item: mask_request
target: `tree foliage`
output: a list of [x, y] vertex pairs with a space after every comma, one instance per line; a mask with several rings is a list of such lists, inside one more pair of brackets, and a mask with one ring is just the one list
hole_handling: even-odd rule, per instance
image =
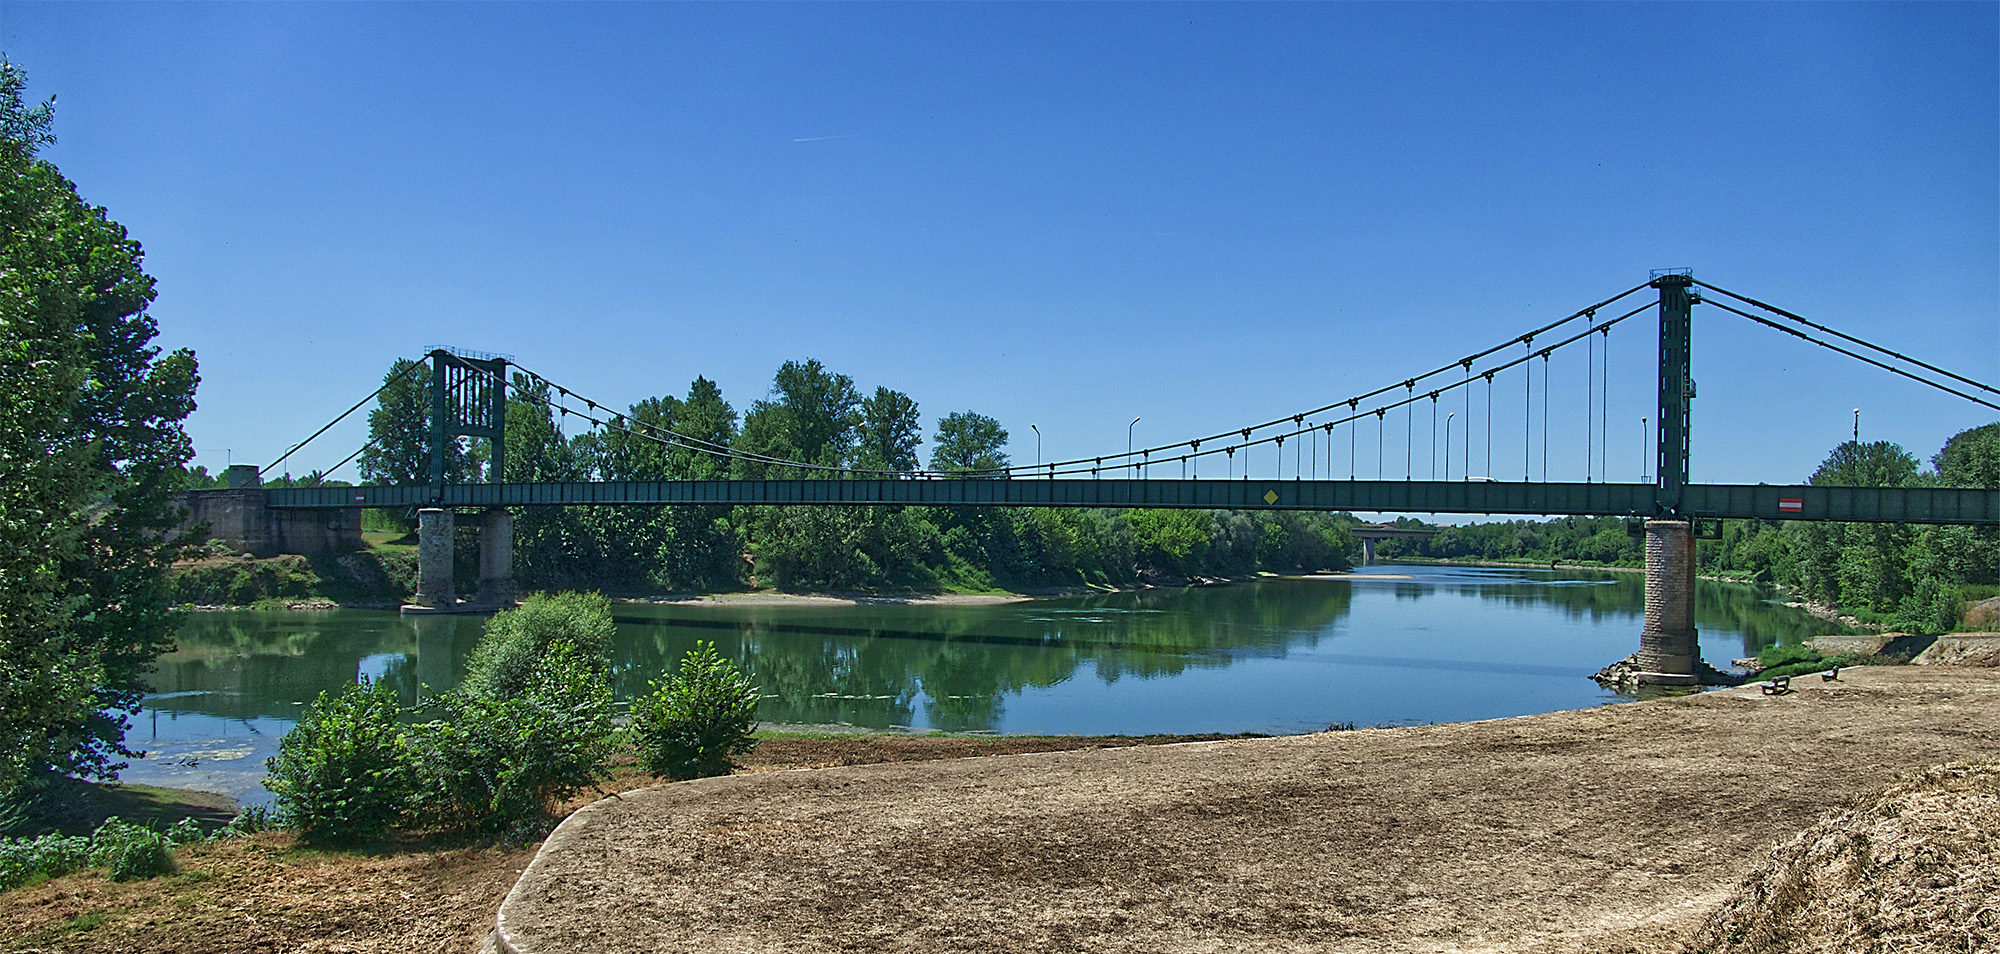
[[[541, 661], [556, 643], [566, 643], [580, 650], [583, 659], [608, 667], [615, 631], [608, 599], [599, 593], [566, 592], [531, 596], [516, 609], [499, 612], [488, 620], [481, 640], [469, 660], [461, 688], [474, 694], [502, 698], [518, 697], [527, 690]], [[607, 678], [608, 670], [597, 674]]]
[[950, 413], [939, 421], [930, 468], [938, 472], [977, 475], [994, 473], [1008, 467], [1009, 458], [1004, 450], [1008, 440], [1008, 432], [995, 419], [972, 411]]
[[[357, 459], [360, 475], [365, 483], [418, 484], [430, 482], [431, 369], [423, 362], [397, 358], [383, 377], [384, 387], [368, 417], [370, 442]], [[456, 483], [469, 481], [478, 477], [478, 463], [461, 437], [446, 444], [446, 480]]]
[[862, 401], [855, 466], [864, 470], [883, 471], [912, 471], [918, 467], [917, 449], [923, 443], [917, 403], [905, 393], [878, 386], [873, 395]]
[[[775, 374], [770, 397], [754, 402], [745, 419], [737, 447], [750, 454], [792, 460], [832, 469], [850, 465], [849, 455], [861, 418], [859, 394], [848, 375], [831, 373], [815, 358], [804, 361], [787, 361]], [[834, 476], [828, 471], [766, 465], [752, 461], [737, 461], [737, 475], [749, 479], [778, 478], [817, 478]]]
[[323, 691], [295, 726], [280, 740], [279, 755], [268, 760], [266, 786], [276, 797], [282, 815], [307, 843], [347, 844], [379, 837], [401, 818], [417, 786], [408, 750], [408, 732], [399, 720], [404, 710], [391, 685], [362, 679], [337, 696]]
[[90, 206], [37, 149], [51, 141], [52, 101], [29, 107], [21, 67], [0, 59], [0, 394], [0, 578], [0, 782], [7, 789], [48, 771], [109, 777], [120, 764], [126, 713], [136, 711], [152, 661], [170, 646], [176, 619], [167, 597], [163, 570], [187, 540], [173, 530], [180, 516], [172, 501], [192, 452], [182, 427], [198, 383], [194, 355], [186, 349], [163, 355], [152, 343], [157, 326], [146, 310], [156, 291], [142, 268], [142, 249], [102, 208]]
[[700, 642], [665, 680], [654, 682], [654, 692], [634, 701], [632, 713], [634, 735], [650, 772], [677, 779], [724, 775], [733, 770], [737, 757], [753, 749], [759, 691], [732, 661], [718, 654], [713, 641]]

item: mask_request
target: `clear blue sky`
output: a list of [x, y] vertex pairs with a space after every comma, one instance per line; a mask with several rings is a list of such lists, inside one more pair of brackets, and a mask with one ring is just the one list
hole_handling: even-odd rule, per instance
[[[59, 143], [44, 153], [146, 246], [163, 345], [195, 348], [204, 378], [190, 430], [204, 464], [268, 461], [374, 387], [391, 360], [440, 343], [501, 353], [609, 404], [683, 392], [696, 373], [716, 379], [739, 411], [764, 394], [779, 362], [814, 356], [868, 390], [881, 383], [911, 393], [926, 417], [974, 408], [1010, 428], [1015, 460], [1064, 456], [1123, 450], [1132, 416], [1140, 445], [1194, 437], [1333, 401], [1459, 358], [1675, 266], [1990, 382], [2000, 371], [2000, 5], [1980, 4], [979, 5], [49, 4], [0, 2], [0, 50], [29, 70], [33, 95], [56, 94]], [[1695, 479], [1800, 481], [1853, 426], [1928, 457], [1950, 434], [1996, 415], [1706, 308], [1696, 313]], [[1613, 335], [1612, 474], [1636, 479], [1655, 333], [1635, 320]], [[1582, 478], [1581, 355], [1558, 369], [1551, 478]], [[1498, 433], [1515, 435], [1492, 469], [1519, 477], [1520, 382], [1503, 378]], [[305, 453], [294, 473], [333, 463], [365, 439], [358, 422]]]

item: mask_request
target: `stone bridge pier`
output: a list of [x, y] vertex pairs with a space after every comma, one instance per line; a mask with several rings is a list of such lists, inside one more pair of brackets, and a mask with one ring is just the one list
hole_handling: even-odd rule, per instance
[[1649, 520], [1645, 526], [1645, 617], [1639, 652], [1599, 672], [1593, 678], [1605, 686], [1625, 691], [1647, 686], [1732, 685], [1737, 680], [1702, 661], [1694, 617], [1697, 560], [1691, 520]]
[[458, 601], [454, 576], [454, 544], [457, 516], [450, 508], [426, 508], [419, 510], [418, 583], [413, 604], [403, 607], [404, 613], [486, 612], [509, 608], [516, 604], [512, 570], [513, 549], [511, 513], [504, 507], [488, 507], [479, 513], [479, 584], [471, 601]]
[[1700, 657], [1694, 618], [1696, 563], [1691, 522], [1678, 520], [1653, 520], [1646, 523], [1645, 622], [1635, 663], [1652, 684], [1695, 684]]

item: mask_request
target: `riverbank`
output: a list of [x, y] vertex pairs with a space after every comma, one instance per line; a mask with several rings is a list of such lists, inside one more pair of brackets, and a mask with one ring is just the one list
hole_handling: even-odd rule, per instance
[[1018, 951], [1089, 950], [1177, 951], [1311, 947], [1347, 951], [1678, 951], [1774, 845], [1905, 775], [1939, 763], [2000, 758], [2000, 670], [1983, 667], [1866, 667], [1774, 697], [1753, 688], [1492, 721], [1143, 748], [1110, 749], [711, 779], [634, 792], [581, 809], [552, 836], [501, 908], [503, 947], [523, 954], [666, 948]]
[[[421, 834], [348, 853], [300, 848], [286, 832], [268, 832], [177, 849], [178, 872], [159, 879], [121, 883], [109, 881], [102, 871], [86, 871], [0, 894], [0, 951], [9, 954], [129, 954], [133, 952], [186, 952], [190, 954], [247, 954], [295, 950], [368, 952], [473, 951], [489, 931], [493, 912], [537, 850], [535, 844], [441, 841]], [[881, 763], [963, 759], [1088, 748], [1120, 747], [1230, 738], [1226, 736], [1013, 736], [854, 734], [823, 726], [824, 731], [760, 732], [761, 744], [742, 761], [745, 775]], [[89, 831], [107, 812], [162, 827], [184, 816], [218, 825], [228, 817], [217, 795], [140, 786], [91, 786], [68, 830]], [[661, 784], [629, 763], [618, 766], [599, 790], [566, 806], [571, 811], [591, 801]]]
[[[768, 736], [739, 776], [663, 786], [628, 766], [602, 788], [610, 797], [589, 812], [669, 810], [581, 879], [541, 867], [515, 896], [543, 887], [578, 912], [571, 925], [649, 949], [641, 929], [621, 923], [617, 898], [642, 889], [684, 898], [667, 923], [751, 950], [786, 933], [803, 948], [838, 931], [852, 949], [1019, 950], [1292, 946], [1345, 950], [1675, 951], [1772, 846], [1902, 774], [1934, 763], [2000, 755], [2000, 669], [1915, 666], [1860, 669], [1777, 698], [1748, 689], [1484, 722], [1177, 744], [1197, 737], [999, 737], [815, 733]], [[7, 893], [0, 907], [0, 952], [36, 952], [345, 950], [358, 952], [471, 951], [488, 932], [502, 901], [536, 855], [536, 846], [410, 840], [356, 853], [302, 850], [281, 832], [181, 849], [178, 875], [120, 885], [88, 872]], [[616, 873], [672, 847], [703, 851], [704, 862]], [[550, 857], [578, 858], [567, 834], [551, 841]], [[559, 950], [524, 932], [516, 940], [534, 950]], [[577, 892], [632, 876], [586, 898]]]

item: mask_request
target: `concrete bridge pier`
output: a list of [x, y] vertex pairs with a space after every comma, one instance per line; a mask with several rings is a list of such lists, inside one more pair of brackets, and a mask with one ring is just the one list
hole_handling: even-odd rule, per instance
[[1375, 561], [1375, 547], [1376, 539], [1373, 537], [1362, 537], [1361, 541], [1363, 552], [1363, 566], [1373, 565]]
[[490, 507], [483, 512], [479, 542], [480, 583], [473, 603], [482, 607], [506, 608], [515, 605], [515, 593], [512, 572], [513, 546], [512, 536], [513, 524], [511, 512], [503, 507]]
[[479, 554], [480, 585], [471, 601], [462, 604], [458, 602], [454, 577], [454, 556], [455, 514], [448, 508], [427, 508], [419, 510], [418, 581], [414, 604], [405, 610], [412, 613], [473, 612], [510, 608], [516, 603], [512, 569], [513, 550], [511, 513], [505, 507], [491, 507], [480, 513]]
[[418, 580], [414, 603], [419, 607], [431, 610], [448, 610], [456, 605], [453, 575], [453, 564], [455, 521], [454, 513], [449, 508], [424, 508], [419, 510], [418, 545]]

